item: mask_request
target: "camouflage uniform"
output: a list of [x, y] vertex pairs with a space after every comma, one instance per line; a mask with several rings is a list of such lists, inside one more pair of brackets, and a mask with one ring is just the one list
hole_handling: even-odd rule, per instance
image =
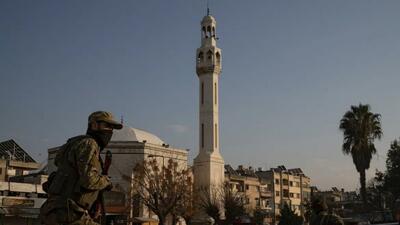
[[62, 146], [55, 159], [55, 163], [58, 168], [57, 172], [53, 173], [49, 179], [49, 185], [45, 188], [49, 195], [48, 199], [41, 208], [41, 219], [43, 224], [50, 225], [62, 224], [75, 225], [98, 225], [89, 217], [88, 212], [97, 198], [100, 191], [112, 184], [107, 176], [101, 175], [102, 171], [101, 163], [99, 154], [100, 150], [98, 145], [94, 139], [89, 136], [78, 136], [69, 140], [66, 144]]

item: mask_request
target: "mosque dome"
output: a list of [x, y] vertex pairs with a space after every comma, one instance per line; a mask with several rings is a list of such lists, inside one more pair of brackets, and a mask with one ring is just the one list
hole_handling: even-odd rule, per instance
[[216, 23], [216, 21], [214, 17], [210, 15], [206, 15], [208, 16], [204, 16], [201, 22], [203, 24], [208, 23], [206, 24], [211, 23]]
[[157, 145], [163, 145], [165, 142], [155, 135], [143, 130], [126, 126], [125, 126], [120, 130], [114, 130], [113, 135], [111, 139], [111, 141], [121, 141], [140, 142], [144, 142]]

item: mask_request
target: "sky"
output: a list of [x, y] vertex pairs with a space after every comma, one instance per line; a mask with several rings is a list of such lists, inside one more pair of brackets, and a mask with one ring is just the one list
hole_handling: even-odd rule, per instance
[[[235, 167], [239, 165], [267, 168], [284, 165], [288, 168], [301, 168], [312, 180], [312, 184], [324, 190], [334, 186], [348, 190], [359, 188], [358, 176], [350, 156], [342, 155], [341, 146], [344, 137], [338, 127], [341, 118], [351, 105], [370, 104], [372, 112], [382, 114], [383, 138], [375, 143], [379, 153], [373, 158], [367, 174], [369, 179], [377, 169], [384, 170], [387, 150], [394, 139], [400, 137], [400, 62], [400, 13], [400, 1], [339, 0], [329, 1], [210, 0], [210, 11], [217, 21], [218, 46], [222, 49], [223, 72], [220, 77], [220, 148], [226, 163]], [[75, 0], [46, 0], [28, 1], [2, 0], [0, 6], [0, 140], [14, 139], [39, 162], [46, 162], [48, 148], [62, 145], [69, 137], [85, 133], [88, 115], [95, 110], [109, 110], [118, 118], [123, 116], [125, 125], [146, 130], [156, 135], [174, 147], [190, 150], [190, 161], [198, 153], [198, 80], [195, 70], [195, 53], [200, 44], [200, 22], [206, 11], [206, 0], [151, 0], [145, 1], [123, 0], [118, 1], [98, 0], [85, 1]]]

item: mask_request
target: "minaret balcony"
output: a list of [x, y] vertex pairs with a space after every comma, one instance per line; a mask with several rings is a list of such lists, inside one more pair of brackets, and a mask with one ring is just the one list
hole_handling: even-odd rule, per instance
[[220, 74], [221, 70], [221, 69], [220, 65], [199, 65], [196, 67], [196, 71], [198, 75], [199, 76], [200, 76], [204, 74], [214, 73], [219, 74]]

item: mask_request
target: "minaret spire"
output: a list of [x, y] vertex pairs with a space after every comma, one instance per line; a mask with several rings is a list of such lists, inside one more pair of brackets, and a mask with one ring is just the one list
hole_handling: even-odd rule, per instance
[[211, 15], [210, 14], [209, 4], [209, 0], [207, 0], [207, 16]]

